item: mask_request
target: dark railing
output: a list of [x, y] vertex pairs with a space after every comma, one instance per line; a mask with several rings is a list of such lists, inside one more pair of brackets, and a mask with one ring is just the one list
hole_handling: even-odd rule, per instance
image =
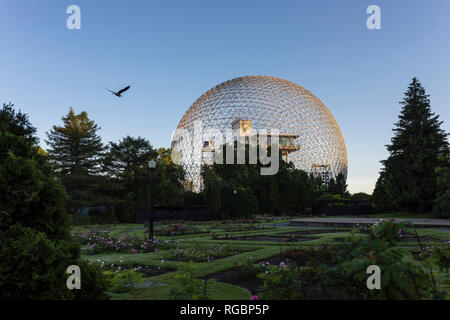
[[315, 215], [364, 215], [372, 213], [372, 207], [369, 201], [351, 200], [322, 200], [316, 202], [312, 207], [312, 213]]

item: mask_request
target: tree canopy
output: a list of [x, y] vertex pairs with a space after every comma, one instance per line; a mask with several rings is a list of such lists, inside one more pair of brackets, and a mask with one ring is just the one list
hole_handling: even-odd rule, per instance
[[100, 129], [94, 121], [90, 120], [86, 112], [82, 112], [76, 115], [71, 107], [69, 113], [62, 118], [63, 126], [53, 126], [53, 129], [46, 134], [48, 138], [46, 141], [49, 146], [48, 153], [51, 161], [59, 175], [69, 197], [68, 205], [69, 209], [77, 214], [82, 207], [86, 207], [104, 202], [103, 188], [107, 183], [104, 178], [100, 175], [104, 149], [105, 149], [97, 132]]
[[[282, 158], [282, 153], [279, 154], [279, 171], [274, 175], [260, 175], [261, 163], [253, 164], [248, 164], [248, 148], [246, 148], [246, 164], [215, 164], [202, 167], [202, 175], [204, 183], [207, 202], [211, 209], [216, 210], [220, 208], [230, 216], [247, 216], [258, 213], [285, 214], [301, 213], [311, 205], [317, 195], [319, 185], [315, 183], [319, 181], [303, 171], [296, 169], [292, 163], [286, 163]], [[226, 157], [226, 147], [224, 146], [223, 156]], [[234, 152], [238, 150], [235, 145]]]

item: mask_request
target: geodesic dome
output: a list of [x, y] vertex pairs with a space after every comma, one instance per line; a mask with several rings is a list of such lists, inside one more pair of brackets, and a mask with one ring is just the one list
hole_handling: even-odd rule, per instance
[[195, 135], [194, 125], [195, 121], [201, 121], [203, 128], [214, 128], [224, 132], [229, 129], [239, 120], [250, 122], [253, 129], [279, 130], [280, 135], [288, 135], [295, 138], [293, 142], [297, 149], [289, 153], [289, 161], [293, 163], [296, 168], [321, 176], [325, 182], [341, 173], [347, 176], [347, 154], [344, 139], [336, 120], [326, 106], [313, 94], [299, 85], [279, 78], [267, 76], [245, 76], [226, 81], [214, 87], [202, 95], [185, 113], [178, 125], [177, 130], [183, 129], [193, 134], [191, 139], [183, 139], [175, 135], [172, 141], [172, 150], [181, 156], [180, 163], [185, 168], [187, 180], [192, 182], [193, 189], [199, 192], [201, 185], [201, 165], [205, 162], [186, 155], [192, 155], [196, 146], [203, 149], [205, 141], [201, 135]]

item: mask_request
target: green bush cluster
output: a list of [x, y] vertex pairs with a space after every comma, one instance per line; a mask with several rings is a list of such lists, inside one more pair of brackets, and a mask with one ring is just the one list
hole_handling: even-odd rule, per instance
[[192, 261], [188, 262], [190, 263], [186, 263], [179, 268], [179, 272], [175, 277], [177, 284], [176, 286], [170, 288], [169, 295], [169, 299], [182, 300], [196, 300], [200, 299], [204, 300], [208, 299], [207, 286], [207, 280], [198, 280], [194, 278], [194, 273], [196, 268], [196, 264]]
[[17, 223], [2, 234], [0, 241], [0, 257], [1, 261], [0, 284], [0, 299], [68, 299], [73, 297], [72, 292], [66, 288], [66, 268], [70, 265], [77, 263], [77, 247], [73, 246], [70, 242], [63, 240], [52, 240], [43, 232], [37, 231], [28, 227], [22, 227]]
[[64, 299], [103, 298], [101, 281], [86, 284], [81, 290], [69, 290], [66, 285], [67, 278], [66, 269], [71, 265], [79, 265], [83, 279], [102, 279], [101, 273], [86, 267], [80, 257], [79, 247], [71, 242], [69, 218], [65, 210], [66, 195], [64, 188], [54, 173], [44, 153], [37, 147], [38, 140], [34, 135], [36, 131], [31, 125], [26, 115], [13, 109], [13, 105], [9, 104], [0, 109], [0, 277], [0, 299]]
[[[433, 288], [432, 276], [424, 270], [421, 266], [406, 259], [410, 253], [395, 246], [406, 225], [397, 224], [392, 221], [383, 221], [371, 228], [369, 232], [369, 237], [361, 238], [351, 236], [337, 251], [337, 262], [336, 267], [324, 271], [329, 285], [340, 288], [342, 293], [347, 297], [355, 299], [424, 299], [439, 298], [438, 294]], [[369, 290], [366, 285], [367, 275], [366, 270], [369, 265], [378, 265], [381, 270], [381, 290]]]
[[[326, 192], [322, 187], [322, 180], [309, 176], [306, 172], [296, 169], [292, 163], [286, 163], [279, 154], [279, 171], [274, 175], [261, 175], [262, 163], [252, 164], [230, 164], [215, 164], [202, 167], [202, 175], [205, 186], [204, 195], [211, 210], [221, 209], [228, 217], [246, 217], [257, 213], [278, 215], [304, 213], [318, 196]], [[345, 189], [345, 185], [337, 189]]]
[[[287, 263], [260, 276], [265, 280], [260, 295], [265, 299], [306, 299], [310, 297], [328, 299], [439, 299], [445, 296], [445, 292], [440, 292], [435, 288], [432, 271], [428, 273], [422, 266], [407, 259], [408, 252], [395, 246], [401, 235], [405, 225], [396, 224], [392, 221], [384, 221], [370, 228], [368, 237], [357, 237], [353, 234], [343, 243], [333, 247], [325, 246], [308, 250], [292, 250], [286, 253]], [[381, 270], [381, 290], [371, 290], [367, 288], [367, 268], [372, 265], [378, 265]]]
[[223, 199], [222, 206], [224, 210], [230, 218], [239, 217], [249, 217], [258, 213], [258, 201], [256, 197], [250, 189], [241, 187], [233, 190], [229, 189], [224, 190], [223, 195]]
[[119, 294], [126, 294], [130, 293], [131, 297], [134, 298], [136, 297], [136, 293], [135, 286], [143, 284], [143, 275], [132, 268], [128, 270], [114, 272], [112, 271], [104, 271], [104, 274], [107, 276], [110, 283], [109, 291], [106, 293], [110, 296], [115, 296]]

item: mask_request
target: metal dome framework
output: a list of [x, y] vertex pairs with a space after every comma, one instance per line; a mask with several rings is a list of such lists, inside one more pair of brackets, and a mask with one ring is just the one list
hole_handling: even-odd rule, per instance
[[347, 153], [344, 139], [336, 120], [326, 106], [312, 93], [299, 85], [283, 79], [267, 76], [245, 76], [226, 81], [214, 87], [205, 93], [187, 110], [178, 125], [177, 131], [184, 129], [192, 135], [191, 139], [181, 139], [175, 135], [172, 142], [172, 149], [181, 156], [181, 163], [186, 171], [186, 179], [192, 183], [192, 189], [199, 192], [201, 185], [201, 170], [204, 160], [199, 161], [187, 156], [193, 154], [195, 146], [204, 144], [204, 137], [194, 134], [194, 121], [201, 121], [203, 128], [214, 128], [225, 134], [225, 130], [230, 129], [237, 120], [251, 121], [251, 126], [257, 130], [264, 129], [268, 131], [272, 129], [278, 129], [281, 135], [295, 136], [294, 145], [298, 146], [297, 150], [289, 154], [289, 160], [297, 168], [316, 175], [320, 175], [325, 182], [342, 172], [346, 178], [348, 166]]

